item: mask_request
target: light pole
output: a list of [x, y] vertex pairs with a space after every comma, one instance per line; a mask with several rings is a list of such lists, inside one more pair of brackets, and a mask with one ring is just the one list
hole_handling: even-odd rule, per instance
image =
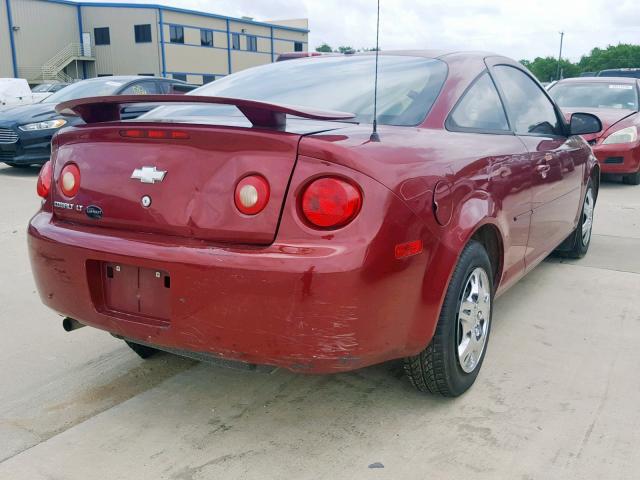
[[562, 49], [563, 45], [563, 40], [564, 32], [559, 32], [560, 34], [560, 46], [558, 60], [557, 69], [556, 80], [560, 80], [561, 62]]

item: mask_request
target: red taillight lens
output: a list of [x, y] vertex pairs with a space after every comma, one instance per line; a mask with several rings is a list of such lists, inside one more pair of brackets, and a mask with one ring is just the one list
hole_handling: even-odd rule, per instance
[[47, 161], [43, 166], [40, 171], [38, 178], [37, 185], [37, 194], [41, 197], [45, 199], [48, 197], [51, 188], [52, 178], [52, 172], [51, 161]]
[[266, 206], [269, 200], [270, 192], [269, 184], [264, 177], [257, 175], [250, 175], [242, 179], [236, 186], [234, 198], [236, 206], [241, 213], [248, 215], [254, 215], [262, 211]]
[[121, 130], [120, 133], [121, 137], [134, 138], [166, 139], [189, 139], [190, 135], [186, 131], [166, 130], [138, 129], [128, 129], [126, 130]]
[[74, 197], [77, 193], [80, 187], [80, 172], [78, 167], [74, 164], [68, 164], [62, 169], [59, 180], [60, 187], [64, 195], [68, 197]]
[[362, 203], [362, 195], [359, 189], [347, 181], [332, 177], [326, 177], [315, 180], [306, 187], [302, 197], [302, 212], [307, 220], [314, 226], [324, 228], [337, 228], [348, 224], [359, 213]]

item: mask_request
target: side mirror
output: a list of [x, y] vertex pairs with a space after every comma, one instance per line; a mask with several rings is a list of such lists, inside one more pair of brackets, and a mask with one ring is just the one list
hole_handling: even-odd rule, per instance
[[595, 115], [587, 113], [575, 113], [571, 115], [569, 133], [571, 135], [581, 135], [597, 133], [602, 130], [602, 124], [599, 118]]

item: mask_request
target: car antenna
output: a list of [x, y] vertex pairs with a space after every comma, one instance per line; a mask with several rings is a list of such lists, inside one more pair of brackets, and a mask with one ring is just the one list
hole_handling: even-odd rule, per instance
[[378, 80], [378, 70], [379, 48], [379, 35], [380, 13], [380, 0], [377, 0], [377, 17], [376, 40], [375, 65], [374, 90], [374, 101], [373, 124], [373, 130], [370, 137], [370, 141], [375, 142], [379, 142], [380, 138], [377, 129], [377, 102]]

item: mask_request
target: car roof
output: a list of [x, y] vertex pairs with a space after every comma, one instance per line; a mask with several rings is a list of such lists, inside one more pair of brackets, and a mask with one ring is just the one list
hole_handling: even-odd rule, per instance
[[613, 82], [621, 84], [635, 84], [640, 80], [632, 77], [576, 77], [560, 80], [557, 84], [578, 83], [611, 83]]
[[[441, 59], [449, 56], [482, 58], [491, 57], [503, 57], [503, 55], [488, 51], [474, 51], [456, 50], [434, 49], [416, 49], [414, 50], [396, 50], [380, 51], [379, 55], [389, 55], [416, 56], [420, 57]], [[334, 54], [332, 55], [341, 56], [345, 58], [362, 55], [375, 55], [376, 51], [369, 51], [350, 54]], [[322, 55], [325, 56], [331, 56], [332, 54]]]

